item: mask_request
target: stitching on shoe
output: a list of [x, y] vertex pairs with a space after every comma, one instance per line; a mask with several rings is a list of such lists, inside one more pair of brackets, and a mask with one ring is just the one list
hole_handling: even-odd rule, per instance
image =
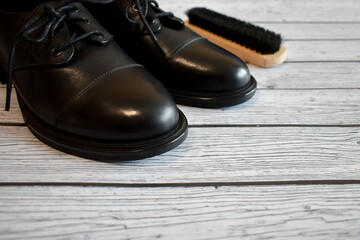
[[94, 87], [98, 82], [107, 76], [115, 72], [125, 69], [135, 67], [143, 67], [142, 65], [138, 64], [130, 64], [122, 66], [114, 68], [113, 68], [103, 73], [97, 77], [91, 82], [81, 90], [67, 102], [64, 105], [61, 110], [55, 123], [55, 127], [56, 126], [64, 113], [69, 110], [72, 105], [78, 100], [88, 91]]
[[205, 38], [201, 37], [198, 37], [191, 40], [192, 41], [187, 42], [176, 49], [171, 56], [170, 55], [169, 61], [172, 61], [173, 59], [179, 52], [193, 43], [199, 40], [203, 40]]

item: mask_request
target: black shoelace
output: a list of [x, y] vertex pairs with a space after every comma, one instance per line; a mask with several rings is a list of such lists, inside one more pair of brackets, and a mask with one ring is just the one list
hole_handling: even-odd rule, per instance
[[[72, 3], [81, 2], [103, 4], [107, 4], [112, 2], [115, 0], [63, 0], [58, 6], [54, 7], [50, 5], [45, 5], [45, 10], [43, 14], [27, 22], [19, 32], [16, 38], [10, 53], [9, 60], [8, 69], [6, 99], [5, 110], [9, 112], [11, 98], [13, 67], [15, 54], [17, 46], [21, 39], [23, 38], [32, 43], [39, 43], [47, 39], [54, 39], [56, 33], [63, 24], [66, 19], [67, 22], [74, 21], [82, 21], [84, 22], [89, 21], [79, 13], [77, 7]], [[89, 38], [95, 35], [102, 36], [101, 32], [96, 30], [79, 35], [75, 31], [71, 36], [70, 40], [60, 45], [56, 48], [52, 50], [55, 55], [60, 55], [61, 52], [81, 41]], [[30, 36], [34, 33], [40, 31], [42, 32], [36, 37]]]
[[[151, 37], [155, 43], [166, 57], [166, 53], [162, 46], [159, 43], [146, 17], [147, 16], [149, 11], [149, 8], [152, 4], [154, 8], [155, 6], [159, 11], [159, 4], [154, 0], [135, 0], [135, 6], [139, 14], [141, 20], [145, 26], [149, 33]], [[160, 18], [165, 18], [174, 17], [174, 14], [170, 12], [166, 12], [162, 11], [158, 12], [153, 15], [153, 19]], [[140, 23], [136, 21], [134, 21], [128, 17], [130, 16], [126, 16], [129, 22], [136, 24]], [[127, 11], [130, 7], [130, 5], [129, 5]]]

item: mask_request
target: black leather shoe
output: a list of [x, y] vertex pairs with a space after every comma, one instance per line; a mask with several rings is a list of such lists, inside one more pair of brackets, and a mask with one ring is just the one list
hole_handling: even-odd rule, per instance
[[230, 53], [216, 46], [193, 32], [185, 26], [183, 21], [172, 14], [162, 11], [155, 0], [116, 0], [112, 4], [100, 7], [87, 6], [93, 14], [116, 38], [121, 47], [138, 62], [142, 64], [167, 87], [177, 103], [194, 106], [213, 108], [230, 106], [244, 102], [254, 95], [256, 88], [256, 81], [250, 74], [246, 65], [242, 60]]
[[[173, 100], [166, 90], [148, 71], [128, 57], [112, 39], [112, 35], [102, 28], [80, 2], [97, 2], [104, 3], [109, 1], [94, 0], [62, 1], [58, 2], [13, 0], [0, 2], [0, 66], [8, 75], [7, 79], [2, 78], [2, 82], [7, 82], [7, 102], [6, 106], [8, 110], [12, 83], [15, 87], [23, 116], [33, 134], [48, 145], [68, 153], [88, 158], [104, 160], [126, 160], [150, 157], [167, 151], [177, 146], [187, 137], [187, 120], [177, 108]], [[34, 10], [34, 2], [40, 5]]]

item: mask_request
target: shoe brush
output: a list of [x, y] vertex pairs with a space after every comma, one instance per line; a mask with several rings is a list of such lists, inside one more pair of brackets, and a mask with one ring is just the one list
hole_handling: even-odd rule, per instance
[[276, 66], [284, 62], [287, 54], [287, 49], [282, 44], [282, 39], [281, 35], [244, 21], [239, 20], [204, 8], [192, 8], [187, 12], [189, 19], [185, 22], [186, 26], [201, 36], [239, 57], [244, 61], [264, 68]]

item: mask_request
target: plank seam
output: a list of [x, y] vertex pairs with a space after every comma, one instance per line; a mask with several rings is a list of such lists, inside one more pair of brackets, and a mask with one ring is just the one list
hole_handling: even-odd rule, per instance
[[[196, 124], [189, 124], [188, 128], [226, 128], [224, 127], [233, 128], [273, 128], [278, 128], [276, 127], [283, 128], [297, 128], [301, 127], [306, 128], [359, 128], [360, 124], [355, 124], [333, 125], [324, 125], [308, 124], [310, 125], [302, 124], [206, 124], [202, 125]], [[0, 123], [0, 127], [26, 127], [28, 126], [24, 123]]]
[[4, 123], [0, 123], [0, 127], [1, 126], [9, 127], [7, 126], [15, 127], [24, 127], [28, 126], [24, 123], [14, 123], [6, 122]]
[[360, 60], [325, 60], [327, 61], [323, 60], [308, 60], [298, 61], [292, 60], [288, 60], [283, 63], [294, 63], [292, 64], [297, 63], [359, 63], [360, 61]]
[[[285, 91], [297, 91], [302, 90], [300, 91], [305, 91], [310, 90], [308, 91], [315, 90], [313, 91], [324, 90], [360, 90], [360, 86], [358, 87], [344, 87], [346, 88], [338, 87], [332, 87], [334, 88], [329, 87], [307, 88], [301, 87], [303, 88], [284, 88], [264, 87], [260, 87], [255, 90], [260, 91], [278, 91], [276, 90]], [[19, 106], [12, 106], [12, 108], [19, 108]], [[5, 89], [5, 87], [0, 86], [0, 89]], [[295, 62], [298, 63], [308, 63], [306, 62]], [[292, 62], [288, 62], [289, 64], [294, 63]], [[360, 63], [360, 61], [359, 61], [355, 63]]]
[[360, 22], [360, 21], [251, 21], [251, 23], [256, 24], [311, 24], [327, 24], [331, 25], [332, 24], [359, 24]]
[[359, 41], [360, 39], [358, 38], [352, 39], [348, 38], [344, 39], [336, 38], [327, 38], [321, 39], [317, 38], [311, 39], [312, 38], [308, 39], [301, 39], [289, 38], [285, 38], [284, 41], [287, 42], [285, 41], [294, 42], [310, 42], [315, 41], [313, 42], [326, 41], [330, 42], [335, 41]]
[[92, 182], [88, 183], [78, 182], [16, 182], [1, 182], [0, 187], [19, 186], [19, 187], [26, 186], [63, 186], [86, 187], [109, 187], [132, 188], [166, 188], [170, 187], [174, 188], [197, 187], [220, 187], [231, 186], [235, 187], [254, 186], [275, 186], [298, 185], [360, 185], [360, 179], [350, 179], [348, 180], [305, 180], [283, 181], [265, 181], [243, 182], [215, 182], [181, 183], [98, 183]]
[[276, 128], [280, 127], [285, 128], [337, 128], [359, 128], [360, 124], [354, 124], [334, 125], [324, 125], [308, 124], [310, 125], [302, 124], [212, 124], [206, 125], [208, 124], [201, 125], [193, 124], [195, 125], [190, 124], [189, 127], [192, 128], [222, 128], [226, 127], [233, 128], [247, 128], [247, 127], [251, 128], [255, 127], [260, 128], [269, 128], [271, 127]]

